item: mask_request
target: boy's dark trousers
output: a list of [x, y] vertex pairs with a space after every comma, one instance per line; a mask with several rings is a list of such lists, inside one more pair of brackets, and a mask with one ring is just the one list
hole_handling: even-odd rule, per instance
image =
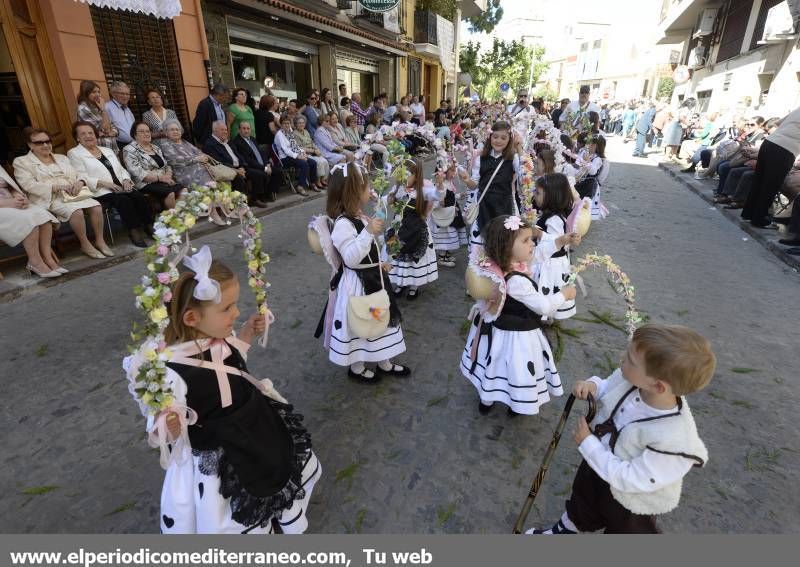
[[656, 524], [656, 516], [635, 514], [627, 509], [614, 499], [611, 493], [609, 484], [596, 474], [584, 459], [580, 465], [573, 483], [572, 494], [566, 504], [566, 510], [570, 519], [581, 532], [593, 532], [601, 530], [608, 534], [643, 533], [648, 534], [661, 533]]

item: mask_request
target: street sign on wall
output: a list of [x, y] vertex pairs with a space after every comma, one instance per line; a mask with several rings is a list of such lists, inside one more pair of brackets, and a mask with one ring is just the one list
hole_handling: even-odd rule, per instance
[[401, 0], [358, 0], [358, 4], [362, 6], [365, 10], [373, 12], [384, 12], [389, 11], [397, 7]]

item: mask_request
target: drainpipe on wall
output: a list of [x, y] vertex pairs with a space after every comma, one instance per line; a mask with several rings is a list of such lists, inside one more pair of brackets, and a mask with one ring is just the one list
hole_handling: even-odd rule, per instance
[[214, 86], [213, 75], [210, 60], [210, 55], [204, 22], [201, 0], [194, 0], [195, 12], [197, 16], [198, 30], [201, 40], [201, 44], [203, 59], [209, 90]]

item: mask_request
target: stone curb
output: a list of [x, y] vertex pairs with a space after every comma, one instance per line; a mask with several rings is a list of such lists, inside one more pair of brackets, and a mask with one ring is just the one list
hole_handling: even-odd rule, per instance
[[[104, 260], [78, 259], [75, 264], [69, 266], [70, 272], [58, 278], [38, 278], [34, 280], [26, 279], [23, 285], [8, 283], [8, 277], [0, 282], [0, 304], [12, 301], [27, 293], [45, 288], [50, 288], [79, 277], [101, 271], [142, 256], [145, 249], [135, 248], [131, 245], [124, 245], [134, 250], [125, 251], [121, 254]], [[281, 198], [269, 207], [265, 209], [258, 209], [255, 216], [259, 218], [268, 216], [276, 212], [302, 204], [309, 201], [324, 198], [327, 194], [309, 192], [308, 196], [304, 197], [294, 194]], [[232, 228], [236, 225], [221, 227], [208, 222], [201, 222], [190, 232], [191, 238], [196, 239], [214, 233]]]
[[778, 243], [778, 238], [769, 238], [770, 234], [784, 236], [776, 231], [767, 231], [753, 227], [749, 222], [743, 221], [740, 217], [740, 211], [728, 210], [715, 205], [713, 201], [714, 184], [706, 180], [695, 180], [692, 175], [680, 171], [680, 166], [661, 161], [657, 166], [712, 206], [716, 208], [722, 215], [751, 237], [755, 241], [759, 243], [796, 272], [800, 270], [800, 257], [790, 255], [785, 252], [786, 247]]

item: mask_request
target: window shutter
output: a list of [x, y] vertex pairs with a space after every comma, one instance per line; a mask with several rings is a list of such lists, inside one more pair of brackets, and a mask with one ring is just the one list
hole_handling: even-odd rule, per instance
[[95, 33], [107, 82], [123, 81], [131, 88], [130, 108], [138, 120], [149, 107], [145, 95], [148, 89], [155, 88], [161, 91], [165, 107], [173, 109], [188, 133], [190, 124], [174, 28], [172, 20], [130, 12], [90, 6]]

